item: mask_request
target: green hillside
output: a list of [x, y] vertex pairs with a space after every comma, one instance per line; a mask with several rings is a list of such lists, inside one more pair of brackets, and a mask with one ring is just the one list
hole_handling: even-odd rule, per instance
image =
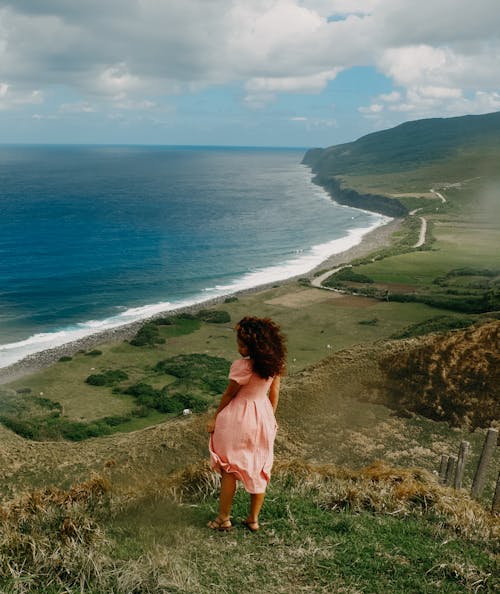
[[[416, 203], [407, 193], [428, 194], [431, 187], [437, 189], [472, 178], [496, 176], [500, 159], [500, 112], [483, 115], [429, 119], [406, 122], [394, 128], [377, 132], [364, 136], [353, 142], [334, 146], [324, 149], [311, 149], [304, 156], [303, 163], [310, 166], [315, 176], [314, 181], [323, 187], [338, 203], [373, 211], [394, 217], [405, 217], [412, 208], [425, 205]], [[400, 192], [406, 195], [403, 200]]]
[[377, 132], [364, 136], [353, 142], [330, 147], [325, 149], [314, 149], [307, 152], [302, 162], [311, 166], [314, 172], [322, 176], [334, 176], [351, 174], [386, 173], [411, 169], [455, 156], [464, 150], [483, 150], [500, 152], [500, 111], [491, 114], [445, 118], [435, 118], [406, 122], [394, 128]]

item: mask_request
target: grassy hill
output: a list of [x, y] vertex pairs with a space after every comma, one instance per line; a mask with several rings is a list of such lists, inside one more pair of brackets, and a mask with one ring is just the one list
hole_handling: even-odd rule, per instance
[[459, 154], [463, 151], [478, 151], [498, 154], [500, 150], [500, 111], [491, 114], [445, 118], [435, 118], [406, 122], [394, 128], [366, 135], [353, 142], [341, 144], [324, 149], [312, 149], [305, 154], [303, 162], [312, 167], [313, 171], [321, 176], [335, 176], [377, 173], [377, 175], [413, 169], [448, 159]]
[[[202, 313], [164, 318], [148, 323], [133, 336], [66, 353], [58, 362], [0, 387], [0, 592], [174, 593], [275, 593], [498, 592], [498, 555], [499, 517], [489, 513], [500, 461], [496, 451], [482, 499], [474, 502], [468, 494], [488, 425], [499, 423], [498, 380], [500, 203], [497, 176], [500, 113], [483, 116], [412, 122], [340, 147], [307, 153], [305, 159], [324, 176], [362, 201], [365, 196], [379, 196], [378, 206], [394, 205], [404, 220], [392, 224], [390, 244], [335, 257], [319, 272], [229, 300]], [[207, 469], [206, 410], [217, 402], [229, 363], [236, 355], [233, 328], [235, 321], [248, 314], [273, 317], [283, 328], [289, 341], [288, 375], [284, 378], [279, 410], [275, 470], [262, 516], [263, 531], [249, 534], [239, 525], [229, 534], [210, 533], [204, 525], [216, 513], [218, 481]], [[456, 455], [461, 439], [471, 442], [463, 489], [456, 491], [438, 484], [435, 474], [441, 455]], [[325, 281], [334, 291], [312, 287], [314, 276], [348, 262], [349, 266]], [[247, 498], [240, 489], [235, 498], [234, 519], [245, 516]], [[428, 224], [423, 244], [416, 248], [423, 217]], [[195, 414], [182, 416], [185, 406]]]
[[430, 197], [429, 190], [461, 183], [471, 178], [497, 176], [500, 157], [500, 112], [483, 115], [420, 120], [404, 123], [394, 128], [366, 135], [353, 142], [322, 149], [312, 149], [305, 154], [303, 162], [311, 167], [317, 183], [325, 188], [340, 203], [376, 211], [391, 216], [406, 216], [409, 210], [424, 205], [412, 200], [412, 195]]

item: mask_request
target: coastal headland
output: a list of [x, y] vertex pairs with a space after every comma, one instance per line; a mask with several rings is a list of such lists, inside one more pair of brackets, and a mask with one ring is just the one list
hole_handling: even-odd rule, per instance
[[[239, 592], [420, 592], [499, 591], [497, 554], [500, 519], [492, 505], [500, 461], [496, 447], [489, 462], [484, 492], [475, 500], [469, 492], [488, 431], [499, 427], [500, 270], [497, 263], [500, 238], [498, 159], [500, 152], [500, 133], [492, 134], [488, 117], [488, 142], [466, 142], [467, 151], [445, 150], [452, 122], [436, 123], [438, 143], [423, 166], [419, 160], [424, 151], [414, 147], [415, 131], [435, 129], [426, 122], [388, 134], [359, 143], [381, 148], [382, 154], [356, 153], [357, 163], [349, 164], [345, 145], [337, 152], [341, 163], [331, 162], [331, 174], [359, 194], [394, 195], [410, 214], [371, 231], [356, 247], [331, 257], [306, 275], [259, 287], [114, 330], [32, 356], [0, 372], [3, 414], [0, 426], [0, 495], [4, 527], [1, 553], [9, 560], [2, 577], [10, 588], [17, 578], [11, 568], [18, 568], [24, 582], [77, 589], [85, 582], [88, 591], [211, 592], [215, 589]], [[238, 489], [233, 510], [234, 531], [209, 534], [205, 523], [216, 515], [219, 483], [207, 465], [207, 421], [225, 385], [229, 363], [237, 356], [233, 328], [240, 317], [248, 315], [270, 316], [281, 325], [288, 340], [287, 373], [282, 382], [273, 475], [263, 511], [260, 534], [251, 534], [238, 522], [247, 510], [247, 494]], [[442, 455], [451, 459], [465, 441], [469, 452], [461, 489], [438, 482], [437, 469]], [[427, 222], [423, 238], [420, 216]], [[357, 167], [368, 160], [377, 166]], [[465, 127], [476, 129], [474, 118]], [[228, 563], [239, 571], [227, 572]]]

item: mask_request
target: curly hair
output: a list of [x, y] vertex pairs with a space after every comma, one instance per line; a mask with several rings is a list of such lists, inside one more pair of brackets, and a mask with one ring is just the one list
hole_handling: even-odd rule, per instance
[[258, 375], [264, 379], [277, 375], [282, 375], [285, 370], [286, 345], [285, 340], [278, 325], [268, 318], [261, 318], [246, 316], [236, 326], [237, 338], [247, 347], [249, 356], [252, 361], [254, 370]]

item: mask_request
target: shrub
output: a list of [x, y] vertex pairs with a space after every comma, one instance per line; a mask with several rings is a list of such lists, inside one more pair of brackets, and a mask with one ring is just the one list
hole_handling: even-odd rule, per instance
[[86, 378], [85, 382], [90, 385], [97, 386], [105, 386], [106, 384], [106, 376], [103, 374], [92, 374]]
[[196, 317], [193, 313], [189, 312], [180, 312], [176, 317], [180, 319], [186, 319], [191, 320], [196, 319]]
[[160, 336], [158, 325], [152, 322], [148, 322], [141, 327], [135, 336], [135, 337], [130, 340], [130, 344], [137, 347], [148, 346], [152, 347], [158, 344], [165, 344], [165, 339]]
[[111, 386], [117, 383], [128, 379], [128, 374], [121, 370], [108, 370], [103, 373], [99, 374], [93, 374], [87, 377], [85, 381], [87, 383], [90, 385], [99, 386]]
[[197, 317], [203, 321], [209, 323], [219, 324], [224, 323], [229, 323], [231, 320], [230, 314], [226, 311], [216, 310], [205, 310], [203, 309], [198, 312]]
[[128, 387], [124, 391], [124, 393], [133, 396], [138, 404], [150, 408], [155, 408], [155, 405], [159, 391], [155, 389], [150, 385], [141, 381], [140, 383], [134, 384]]
[[237, 300], [239, 299], [235, 296], [230, 296], [226, 298], [225, 297], [224, 303], [231, 303], [239, 301]]
[[412, 325], [405, 328], [403, 330], [392, 335], [391, 338], [400, 339], [415, 337], [434, 332], [442, 332], [457, 329], [467, 328], [476, 322], [474, 318], [468, 316], [466, 317], [441, 315]]
[[158, 372], [174, 376], [180, 380], [188, 381], [191, 386], [197, 386], [203, 389], [218, 393], [223, 391], [227, 384], [227, 377], [229, 370], [229, 362], [225, 359], [202, 354], [191, 354], [189, 355], [180, 355], [158, 362], [154, 369]]
[[58, 360], [60, 362], [67, 362], [72, 360], [72, 358], [71, 356], [63, 355], [65, 356], [61, 356]]
[[159, 390], [146, 383], [139, 383], [126, 388], [125, 393], [133, 395], [140, 409], [134, 416], [147, 416], [149, 409], [154, 409], [162, 413], [172, 413], [179, 414], [184, 408], [189, 408], [197, 412], [206, 410], [208, 403], [204, 400], [188, 394], [180, 393], [169, 394], [170, 386]]
[[380, 320], [376, 317], [373, 318], [364, 320], [362, 320], [358, 321], [358, 324], [362, 325], [373, 326], [377, 325], [379, 321]]
[[104, 417], [102, 420], [105, 424], [111, 427], [115, 427], [122, 424], [127, 422], [130, 421], [132, 415], [130, 414], [128, 415], [119, 415]]
[[17, 395], [18, 394], [29, 394], [32, 392], [31, 388], [20, 388], [16, 390]]
[[102, 420], [85, 423], [72, 421], [53, 415], [46, 417], [34, 417], [26, 419], [15, 419], [8, 417], [0, 417], [0, 421], [7, 427], [19, 435], [25, 438], [37, 441], [52, 440], [52, 441], [64, 439], [72, 441], [81, 441], [90, 437], [94, 437], [110, 434], [110, 427]]
[[204, 412], [208, 407], [209, 403], [205, 400], [190, 394], [185, 394], [179, 393], [172, 396], [172, 400], [173, 400], [179, 405], [178, 412], [180, 412], [185, 409], [190, 409], [195, 412]]
[[333, 286], [340, 285], [345, 282], [354, 282], [361, 283], [370, 284], [374, 282], [371, 278], [366, 275], [356, 272], [350, 266], [339, 271], [327, 279], [324, 286]]
[[102, 355], [102, 351], [98, 349], [94, 349], [90, 351], [84, 353], [86, 357], [87, 356], [91, 356], [94, 357]]

